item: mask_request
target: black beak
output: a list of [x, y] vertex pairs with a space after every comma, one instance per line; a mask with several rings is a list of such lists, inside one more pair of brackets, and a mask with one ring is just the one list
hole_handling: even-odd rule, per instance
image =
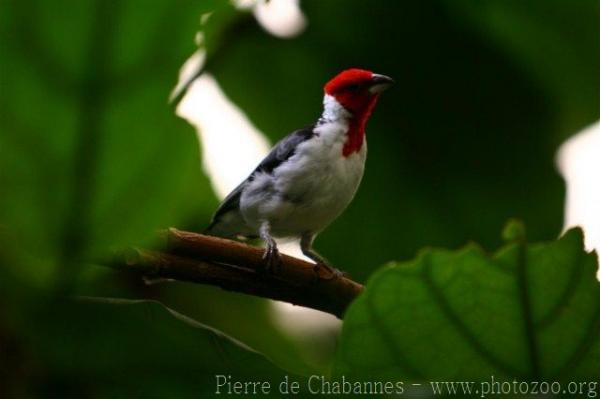
[[392, 86], [395, 82], [393, 79], [387, 76], [379, 74], [373, 74], [371, 80], [370, 93], [380, 93]]

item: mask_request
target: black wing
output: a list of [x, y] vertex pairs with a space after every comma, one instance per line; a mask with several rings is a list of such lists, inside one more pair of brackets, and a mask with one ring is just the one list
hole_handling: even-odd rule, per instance
[[217, 210], [210, 225], [206, 231], [208, 232], [216, 226], [224, 215], [229, 212], [234, 210], [238, 210], [241, 196], [243, 189], [248, 182], [252, 181], [257, 172], [262, 172], [270, 174], [280, 165], [293, 156], [296, 148], [299, 144], [313, 137], [315, 125], [313, 124], [293, 132], [278, 142], [244, 182], [239, 185], [226, 197]]
[[313, 124], [293, 132], [278, 142], [253, 172], [251, 177], [258, 172], [272, 173], [273, 170], [293, 156], [296, 148], [299, 144], [313, 137], [315, 125]]
[[244, 181], [233, 190], [223, 201], [220, 205], [215, 213], [209, 226], [205, 229], [204, 233], [210, 234], [213, 229], [218, 225], [224, 215], [231, 211], [238, 210], [242, 191], [247, 181]]

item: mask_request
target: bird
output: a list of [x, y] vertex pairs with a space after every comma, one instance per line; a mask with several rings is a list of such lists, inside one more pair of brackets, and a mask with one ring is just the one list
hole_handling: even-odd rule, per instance
[[217, 237], [250, 239], [259, 238], [266, 244], [264, 255], [265, 269], [274, 270], [281, 261], [276, 239], [299, 239], [302, 253], [316, 263], [315, 270], [322, 267], [336, 276], [342, 274], [313, 249], [313, 243], [317, 235], [339, 216], [351, 202], [357, 191], [363, 176], [367, 152], [365, 128], [381, 93], [394, 84], [394, 80], [387, 76], [363, 69], [351, 68], [342, 71], [324, 85], [323, 110], [316, 122], [294, 131], [279, 141], [251, 173], [223, 201], [216, 211], [205, 233]]

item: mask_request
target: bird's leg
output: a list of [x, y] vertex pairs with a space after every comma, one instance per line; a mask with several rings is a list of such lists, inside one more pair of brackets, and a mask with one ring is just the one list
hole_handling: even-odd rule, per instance
[[302, 235], [300, 242], [301, 249], [303, 254], [311, 259], [316, 262], [314, 269], [316, 273], [321, 267], [323, 268], [332, 274], [332, 277], [339, 277], [343, 276], [343, 272], [329, 265], [327, 261], [315, 251], [311, 248], [315, 237], [315, 235], [311, 233], [306, 233]]
[[281, 257], [275, 241], [270, 233], [270, 225], [268, 221], [264, 221], [261, 225], [259, 231], [261, 239], [266, 243], [266, 248], [263, 257], [265, 261], [265, 270], [273, 273], [280, 267], [281, 263]]

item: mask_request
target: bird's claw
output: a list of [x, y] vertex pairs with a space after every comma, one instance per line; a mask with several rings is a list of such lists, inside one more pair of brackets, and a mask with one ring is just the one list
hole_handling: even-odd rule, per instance
[[280, 269], [282, 261], [281, 256], [277, 248], [273, 246], [266, 247], [263, 257], [264, 263], [264, 271], [274, 274]]
[[[323, 262], [319, 262], [314, 265], [313, 270], [317, 275], [319, 279], [329, 280], [338, 279], [346, 276], [346, 273], [341, 271], [340, 270], [329, 265]], [[320, 271], [321, 269], [325, 269], [330, 275], [322, 278]]]

